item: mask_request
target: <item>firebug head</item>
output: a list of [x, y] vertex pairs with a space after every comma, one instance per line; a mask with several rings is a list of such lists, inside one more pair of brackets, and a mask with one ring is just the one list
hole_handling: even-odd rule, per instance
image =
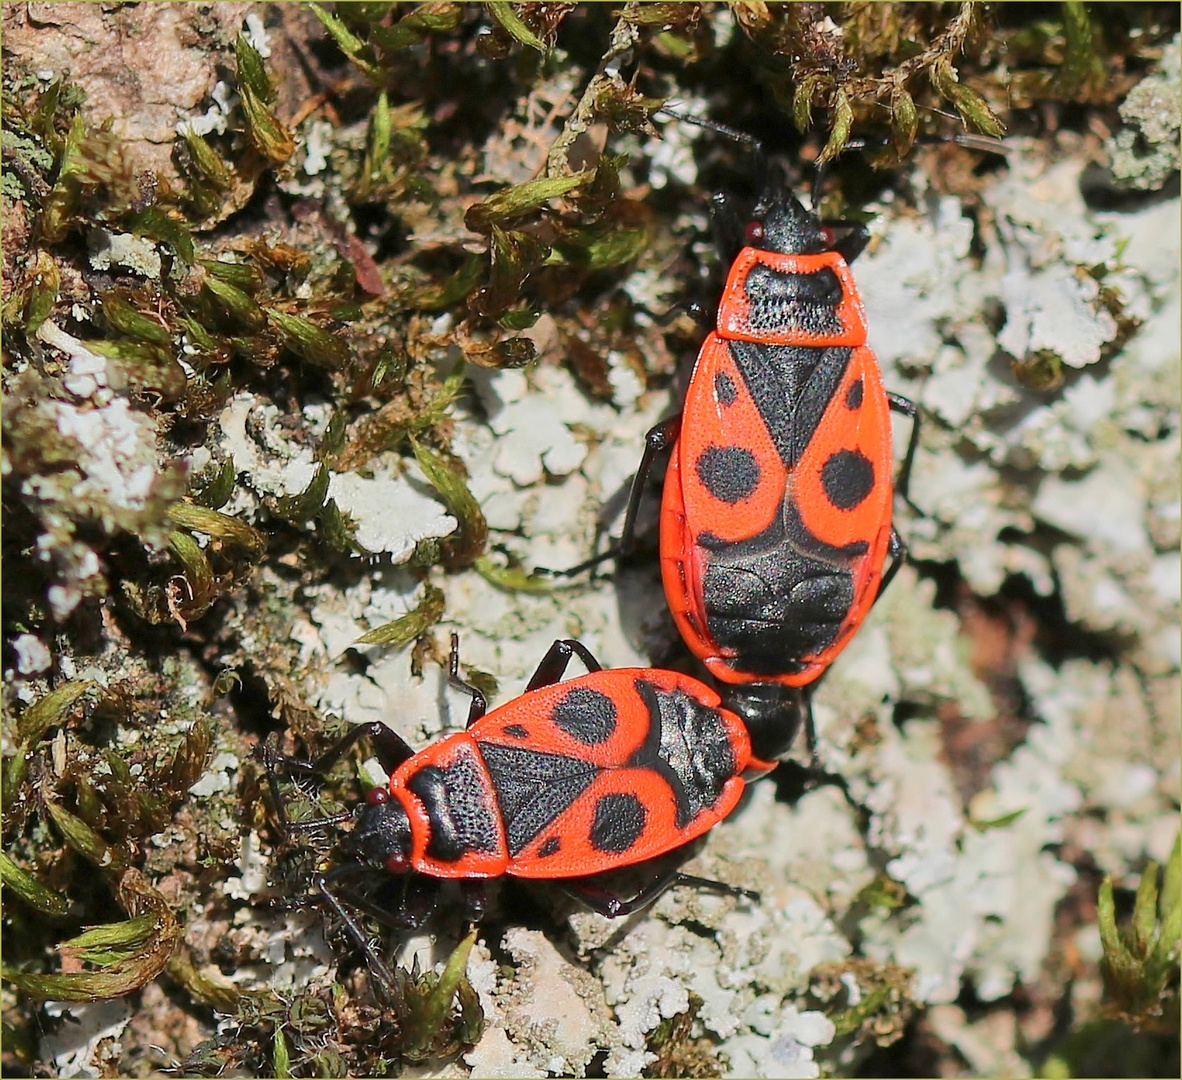
[[[358, 811], [353, 831], [340, 842], [342, 851], [374, 866], [383, 866], [393, 872], [400, 872], [408, 867], [411, 848], [411, 832], [409, 819], [403, 806], [396, 798], [388, 797], [368, 798]], [[386, 789], [374, 789], [375, 793]]]
[[747, 243], [762, 249], [786, 254], [812, 254], [827, 250], [826, 231], [814, 213], [808, 210], [794, 197], [782, 191], [775, 191], [761, 199], [755, 208], [753, 220], [746, 226]]

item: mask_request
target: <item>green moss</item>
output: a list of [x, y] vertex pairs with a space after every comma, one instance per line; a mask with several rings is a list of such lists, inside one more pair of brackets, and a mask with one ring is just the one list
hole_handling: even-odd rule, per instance
[[[22, 921], [21, 903], [60, 918], [93, 910], [106, 888], [91, 887], [80, 896], [74, 884], [81, 864], [91, 866], [128, 918], [94, 926], [59, 943], [55, 949], [69, 961], [69, 972], [53, 973], [29, 946], [52, 932], [52, 924], [42, 923], [24, 939], [26, 958], [19, 968], [5, 967], [4, 978], [32, 998], [85, 1001], [126, 994], [162, 974], [179, 942], [181, 930], [173, 908], [137, 867], [148, 837], [160, 831], [209, 765], [214, 733], [200, 714], [177, 739], [160, 738], [130, 761], [127, 754], [74, 738], [48, 738], [53, 729], [80, 726], [82, 716], [97, 730], [134, 729], [137, 710], [130, 690], [139, 684], [127, 669], [123, 681], [104, 688], [94, 681], [73, 681], [50, 692], [20, 715], [10, 735], [20, 735], [22, 770], [12, 770], [13, 759], [5, 761], [6, 884], [17, 903], [11, 915]], [[46, 889], [43, 880], [55, 881], [59, 889]]]
[[0, 853], [0, 880], [6, 888], [35, 910], [47, 915], [58, 917], [65, 915], [69, 909], [69, 901], [59, 893], [47, 888], [33, 875], [20, 868], [8, 855]]
[[1130, 919], [1122, 924], [1117, 923], [1113, 883], [1109, 877], [1101, 884], [1098, 897], [1098, 920], [1103, 952], [1102, 970], [1110, 1015], [1136, 1028], [1146, 1027], [1178, 1033], [1179, 950], [1182, 937], [1182, 834], [1177, 835], [1160, 885], [1158, 865], [1151, 861], [1142, 874]]
[[646, 1040], [647, 1049], [656, 1055], [656, 1060], [646, 1067], [645, 1076], [689, 1078], [721, 1076], [726, 1070], [725, 1058], [719, 1054], [716, 1046], [710, 1039], [695, 1033], [695, 1020], [704, 1002], [691, 992], [688, 1010], [666, 1019], [662, 1019]]
[[[5, 689], [4, 876], [18, 933], [5, 934], [7, 960], [30, 994], [101, 996], [165, 977], [179, 998], [233, 1012], [239, 1028], [196, 1049], [184, 1071], [382, 1075], [404, 1058], [449, 1054], [475, 1037], [477, 1020], [461, 979], [445, 992], [423, 972], [416, 1031], [403, 1031], [342, 988], [290, 998], [237, 994], [178, 943], [176, 920], [135, 874], [184, 882], [177, 910], [225, 913], [224, 862], [236, 856], [236, 818], [251, 820], [250, 787], [189, 799], [216, 747], [245, 759], [264, 722], [318, 742], [326, 721], [305, 698], [307, 669], [294, 636], [319, 588], [349, 586], [371, 572], [327, 488], [331, 472], [368, 469], [379, 455], [413, 458], [461, 525], [454, 536], [422, 542], [405, 572], [424, 583], [417, 609], [361, 639], [414, 647], [418, 665], [437, 655], [431, 629], [446, 615], [443, 575], [475, 572], [503, 590], [550, 591], [551, 585], [488, 549], [487, 525], [452, 443], [452, 411], [468, 393], [469, 364], [495, 369], [535, 363], [545, 315], [563, 344], [542, 360], [571, 365], [592, 394], [610, 401], [603, 357], [624, 353], [650, 387], [667, 382], [673, 360], [641, 332], [640, 304], [620, 287], [635, 266], [667, 268], [693, 292], [684, 221], [703, 213], [710, 188], [678, 182], [653, 192], [626, 139], [657, 140], [653, 115], [669, 94], [710, 101], [710, 119], [776, 132], [773, 153], [793, 149], [792, 124], [828, 159], [852, 141], [885, 135], [899, 157], [923, 134], [1039, 127], [1039, 111], [1013, 122], [1013, 108], [1039, 108], [1071, 124], [1086, 108], [1117, 103], [1143, 75], [1177, 27], [1155, 7], [1069, 3], [1036, 7], [908, 4], [740, 5], [309, 4], [328, 42], [315, 48], [328, 96], [319, 106], [332, 127], [327, 166], [314, 178], [300, 171], [309, 132], [276, 67], [245, 40], [210, 40], [210, 71], [223, 62], [242, 102], [224, 135], [184, 132], [173, 147], [180, 183], [146, 183], [111, 126], [81, 108], [82, 94], [67, 81], [44, 82], [6, 58], [1, 99], [5, 214], [5, 629], [54, 642], [50, 679]], [[237, 394], [274, 406], [283, 440], [312, 450], [320, 465], [306, 491], [284, 498], [258, 497], [247, 463], [227, 460], [217, 417]], [[1113, 923], [1113, 1000], [1142, 1016], [1163, 998], [1159, 937]], [[153, 480], [142, 500], [119, 499], [95, 445], [62, 429], [113, 405]], [[856, 971], [867, 996], [858, 1008], [829, 996], [824, 1007], [850, 1038], [886, 1038], [907, 1014], [896, 971]], [[696, 1004], [653, 1036], [661, 1075], [716, 1075], [725, 1065], [694, 1026]], [[85, 242], [92, 228], [147, 238], [162, 259], [158, 278], [94, 271]], [[56, 328], [105, 364], [106, 385], [87, 398], [66, 388], [74, 358], [44, 340]], [[858, 898], [862, 909], [897, 909], [909, 899], [897, 884], [881, 877]], [[750, 173], [746, 152], [707, 136], [697, 156]], [[1056, 386], [1062, 365], [1052, 356], [1031, 359], [1025, 385]], [[59, 941], [80, 969], [58, 984]], [[181, 842], [157, 851], [150, 838], [168, 827]], [[325, 405], [330, 425], [314, 428], [309, 405]], [[189, 453], [204, 466], [195, 476], [181, 463]]]
[[811, 13], [793, 6], [753, 7], [738, 14], [741, 24], [761, 53], [758, 62], [762, 76], [802, 132], [817, 122], [817, 109], [826, 110], [828, 135], [820, 161], [836, 158], [859, 127], [877, 124], [885, 117], [897, 153], [908, 151], [917, 131], [917, 98], [930, 108], [952, 105], [969, 130], [999, 136], [1004, 128], [982, 94], [963, 79], [954, 62], [975, 43], [983, 14], [981, 4], [964, 3], [938, 11], [918, 5], [845, 4], [846, 13], [833, 19], [841, 34], [826, 33]]
[[523, 592], [546, 593], [554, 590], [554, 578], [532, 573], [517, 565], [500, 565], [487, 556], [476, 559], [473, 568], [486, 580], [495, 586], [510, 592]]
[[180, 939], [181, 929], [170, 906], [137, 872], [130, 871], [122, 876], [118, 892], [121, 902], [129, 912], [137, 912], [126, 921], [91, 927], [81, 934], [59, 945], [60, 952], [74, 963], [93, 969], [59, 974], [35, 974], [10, 970], [4, 970], [4, 978], [22, 992], [34, 998], [64, 1001], [92, 1001], [124, 995], [143, 986], [163, 971]]
[[451, 1058], [462, 1049], [474, 1045], [483, 1030], [483, 1015], [479, 1000], [465, 974], [468, 958], [478, 932], [474, 928], [452, 952], [442, 973], [420, 972], [416, 959], [414, 967], [402, 977], [401, 992], [405, 1008], [400, 1019], [402, 1056], [412, 1062]]
[[417, 638], [442, 617], [444, 610], [444, 595], [439, 589], [429, 584], [425, 584], [422, 599], [416, 607], [402, 616], [365, 633], [358, 639], [357, 644], [403, 647]]
[[[899, 1040], [916, 1009], [910, 991], [915, 971], [893, 963], [877, 963], [854, 957], [839, 963], [824, 963], [813, 969], [809, 977], [810, 1000], [834, 1022], [838, 1039], [844, 1041], [854, 1035], [859, 1042], [874, 1042], [883, 1047], [891, 1045]], [[849, 985], [851, 978], [858, 989], [856, 997], [852, 997]]]
[[432, 451], [413, 437], [411, 444], [416, 460], [434, 489], [439, 494], [447, 508], [458, 520], [457, 531], [441, 541], [441, 557], [445, 564], [457, 567], [466, 565], [474, 560], [483, 552], [487, 538], [488, 528], [479, 504], [469, 490], [466, 483], [466, 469], [458, 459], [446, 459]]
[[239, 35], [235, 42], [235, 51], [238, 67], [238, 84], [245, 121], [245, 130], [250, 143], [270, 165], [284, 164], [295, 151], [295, 143], [291, 133], [268, 107], [277, 99], [275, 89], [266, 72], [262, 58], [244, 36]]

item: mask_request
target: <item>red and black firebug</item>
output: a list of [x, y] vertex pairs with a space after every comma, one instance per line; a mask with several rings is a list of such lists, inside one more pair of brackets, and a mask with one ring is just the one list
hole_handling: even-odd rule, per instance
[[[904, 559], [906, 547], [891, 522], [894, 493], [891, 410], [902, 412], [914, 421], [897, 488], [904, 493], [918, 434], [918, 412], [909, 400], [885, 391], [877, 361], [867, 344], [866, 314], [849, 264], [864, 250], [870, 234], [859, 222], [822, 219], [816, 212], [818, 181], [811, 211], [780, 185], [768, 185], [745, 226], [729, 196], [714, 195], [711, 208], [716, 242], [730, 266], [713, 327], [701, 347], [680, 413], [651, 429], [632, 490], [618, 547], [560, 573], [575, 574], [630, 547], [637, 510], [648, 473], [659, 454], [670, 452], [660, 518], [660, 559], [664, 589], [674, 619], [687, 645], [720, 683], [723, 704], [744, 718], [758, 756], [774, 760], [788, 750], [809, 707], [808, 692], [851, 638]], [[679, 116], [753, 145], [762, 163], [762, 149], [756, 140], [732, 129]]]
[[[383, 984], [391, 977], [337, 892], [335, 883], [367, 869], [458, 881], [466, 890], [471, 918], [482, 911], [481, 882], [506, 876], [552, 881], [602, 915], [618, 916], [643, 909], [673, 884], [684, 883], [754, 897], [746, 890], [680, 873], [679, 867], [703, 836], [734, 809], [748, 781], [768, 772], [774, 764], [754, 757], [746, 727], [709, 687], [680, 672], [639, 668], [604, 670], [578, 641], [556, 640], [520, 697], [488, 713], [483, 694], [459, 678], [454, 638], [450, 680], [472, 697], [467, 727], [415, 753], [393, 730], [378, 722], [358, 725], [315, 761], [302, 761], [261, 748], [276, 805], [287, 832], [352, 822], [352, 830], [339, 842], [336, 866], [313, 875], [312, 890], [338, 914]], [[359, 739], [368, 737], [384, 755], [391, 772], [388, 785], [372, 789], [356, 812], [316, 821], [287, 823], [275, 774], [323, 774]], [[626, 867], [638, 871], [640, 890], [625, 899], [606, 888], [607, 875]], [[573, 654], [583, 659], [589, 674], [559, 682]]]

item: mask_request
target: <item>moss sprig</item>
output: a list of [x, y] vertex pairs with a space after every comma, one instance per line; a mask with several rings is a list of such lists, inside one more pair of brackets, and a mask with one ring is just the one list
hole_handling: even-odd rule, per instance
[[1099, 888], [1097, 914], [1103, 953], [1101, 967], [1107, 998], [1106, 1006], [1109, 1015], [1132, 1026], [1177, 1032], [1177, 999], [1179, 980], [1179, 954], [1182, 947], [1182, 833], [1177, 835], [1162, 878], [1159, 864], [1150, 860], [1140, 878], [1130, 919], [1120, 924], [1117, 920], [1113, 880], [1107, 876]]

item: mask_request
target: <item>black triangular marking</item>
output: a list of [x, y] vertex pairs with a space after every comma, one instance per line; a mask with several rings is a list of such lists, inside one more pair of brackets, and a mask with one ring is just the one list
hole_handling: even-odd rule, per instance
[[526, 748], [508, 747], [476, 740], [487, 767], [500, 805], [510, 855], [516, 856], [578, 799], [602, 771], [599, 767], [581, 759]]
[[768, 346], [752, 342], [734, 340], [728, 342], [732, 357], [785, 465], [791, 467], [797, 463], [810, 442], [847, 369], [853, 350], [847, 347]]

